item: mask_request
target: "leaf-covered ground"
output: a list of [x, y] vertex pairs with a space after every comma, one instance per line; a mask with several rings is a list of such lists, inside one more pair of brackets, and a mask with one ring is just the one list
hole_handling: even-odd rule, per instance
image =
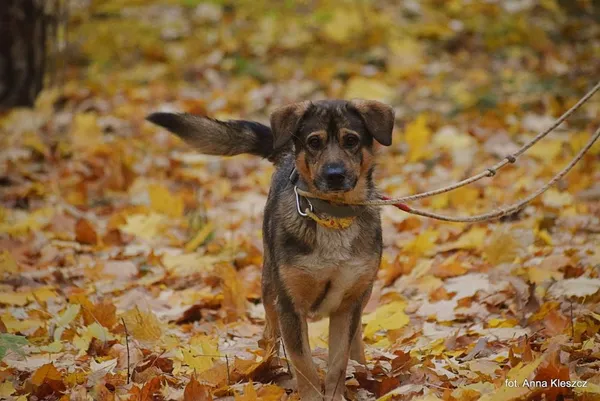
[[[249, 157], [221, 158], [198, 155], [177, 139], [143, 121], [148, 112], [160, 110], [188, 111], [220, 118], [246, 118], [266, 122], [271, 109], [291, 101], [339, 97], [380, 99], [395, 106], [397, 119], [393, 146], [382, 150], [376, 182], [385, 194], [399, 196], [434, 188], [481, 171], [520, 146], [578, 100], [600, 78], [600, 13], [594, 1], [312, 1], [247, 1], [203, 3], [195, 0], [133, 1], [72, 2], [64, 84], [44, 91], [34, 110], [18, 109], [0, 116], [0, 399], [14, 400], [203, 400], [222, 397], [246, 401], [296, 398], [284, 358], [265, 354], [258, 345], [265, 315], [259, 298], [262, 254], [261, 218], [272, 169], [268, 162]], [[346, 397], [351, 400], [433, 400], [600, 399], [600, 145], [596, 145], [566, 178], [519, 213], [502, 221], [468, 225], [425, 220], [384, 207], [384, 259], [372, 298], [363, 320], [368, 366], [349, 363]], [[448, 214], [469, 215], [513, 202], [541, 186], [583, 146], [600, 119], [598, 95], [565, 124], [492, 179], [421, 202], [420, 207]], [[320, 372], [325, 371], [327, 322], [311, 322], [311, 340]], [[550, 379], [570, 381], [587, 387], [569, 388]], [[538, 381], [538, 386], [523, 385], [525, 379]]]

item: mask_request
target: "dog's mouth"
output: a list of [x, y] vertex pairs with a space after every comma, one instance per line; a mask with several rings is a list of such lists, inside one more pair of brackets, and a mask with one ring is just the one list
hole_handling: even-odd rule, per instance
[[324, 180], [318, 179], [313, 181], [314, 186], [321, 194], [334, 196], [339, 195], [345, 194], [354, 190], [358, 181], [358, 178], [344, 177], [345, 178], [336, 182], [331, 182], [331, 180]]

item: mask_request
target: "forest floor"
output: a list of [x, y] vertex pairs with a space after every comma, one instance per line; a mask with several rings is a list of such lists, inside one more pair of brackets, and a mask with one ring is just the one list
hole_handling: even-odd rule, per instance
[[[152, 111], [186, 111], [221, 118], [253, 119], [266, 123], [272, 109], [294, 100], [365, 97], [393, 104], [397, 118], [392, 147], [382, 149], [376, 176], [378, 188], [389, 196], [406, 195], [438, 187], [484, 170], [542, 131], [592, 87], [600, 75], [600, 28], [592, 10], [555, 1], [320, 1], [301, 3], [240, 0], [229, 5], [188, 0], [122, 1], [96, 1], [72, 10], [62, 80], [42, 93], [34, 109], [17, 109], [0, 116], [0, 398], [10, 400], [203, 400], [222, 397], [243, 401], [297, 399], [284, 360], [266, 354], [258, 346], [265, 319], [259, 294], [262, 257], [261, 219], [273, 167], [266, 161], [250, 157], [222, 158], [200, 155], [173, 136], [143, 120]], [[349, 364], [346, 397], [351, 400], [435, 400], [600, 399], [600, 144], [596, 144], [568, 176], [517, 214], [499, 221], [471, 224], [447, 223], [408, 215], [395, 208], [383, 208], [384, 259], [363, 320], [368, 365]], [[580, 150], [600, 121], [600, 96], [594, 97], [566, 123], [494, 177], [414, 205], [450, 215], [471, 215], [515, 202], [543, 185]], [[326, 369], [327, 320], [311, 323], [310, 339], [321, 374]], [[523, 385], [523, 380], [549, 381], [553, 378], [587, 384], [579, 388]]]

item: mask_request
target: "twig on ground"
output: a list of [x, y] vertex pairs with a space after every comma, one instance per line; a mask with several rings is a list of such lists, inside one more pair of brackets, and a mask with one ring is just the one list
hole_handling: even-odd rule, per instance
[[127, 327], [125, 322], [123, 318], [121, 318], [121, 320], [125, 330], [126, 341], [127, 359], [127, 384], [131, 383], [130, 382], [130, 358], [129, 339], [129, 335]]

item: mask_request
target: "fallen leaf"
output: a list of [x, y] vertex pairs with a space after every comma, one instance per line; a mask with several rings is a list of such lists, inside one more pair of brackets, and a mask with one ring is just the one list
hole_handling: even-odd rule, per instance
[[395, 91], [389, 86], [383, 82], [375, 79], [361, 77], [353, 77], [348, 81], [344, 97], [348, 99], [359, 98], [366, 98], [386, 102], [393, 98]]
[[0, 359], [1, 361], [9, 350], [14, 352], [22, 356], [26, 355], [25, 354], [22, 348], [29, 343], [27, 339], [23, 336], [16, 335], [4, 333], [0, 333]]
[[221, 280], [223, 291], [223, 307], [227, 315], [228, 321], [233, 321], [245, 316], [246, 310], [246, 298], [243, 284], [239, 280], [238, 273], [232, 265], [228, 263], [220, 263], [216, 269]]
[[123, 232], [134, 235], [149, 241], [155, 239], [162, 231], [166, 223], [166, 217], [156, 213], [151, 213], [147, 215], [143, 214], [137, 214], [131, 215], [126, 218], [126, 223], [118, 228]]
[[185, 387], [183, 401], [212, 401], [213, 399], [209, 387], [201, 384], [198, 382], [195, 376], [193, 376]]
[[11, 382], [7, 380], [2, 383], [0, 383], [0, 397], [2, 397], [6, 399], [11, 396], [17, 391], [14, 386]]
[[131, 336], [140, 341], [147, 342], [151, 344], [159, 341], [162, 337], [164, 333], [162, 324], [152, 311], [142, 311], [137, 307], [126, 312], [121, 316], [124, 321], [127, 330]]
[[408, 162], [415, 162], [423, 160], [430, 157], [431, 153], [429, 149], [432, 132], [427, 125], [427, 118], [425, 114], [421, 114], [413, 121], [406, 125], [404, 139], [409, 147]]
[[36, 386], [40, 386], [45, 383], [54, 381], [58, 382], [62, 382], [62, 376], [60, 373], [52, 363], [49, 363], [42, 366], [35, 371], [31, 378], [31, 383]]
[[243, 395], [235, 394], [235, 398], [234, 396], [235, 401], [256, 401], [257, 399], [257, 395], [256, 391], [252, 382], [250, 380], [244, 387], [244, 391]]
[[84, 219], [79, 219], [76, 223], [75, 229], [76, 233], [76, 240], [81, 243], [91, 245], [96, 245], [98, 241], [98, 236], [96, 231], [92, 225], [88, 220]]
[[600, 289], [600, 279], [595, 279], [584, 277], [579, 277], [577, 278], [564, 279], [553, 284], [548, 290], [548, 294], [554, 298], [558, 298], [562, 296], [569, 297], [585, 297], [595, 295]]
[[150, 199], [150, 206], [156, 213], [163, 214], [167, 216], [175, 218], [182, 217], [184, 212], [184, 199], [180, 196], [171, 194], [169, 190], [163, 186], [156, 184], [150, 184], [148, 187], [148, 191]]
[[16, 261], [12, 255], [8, 250], [4, 250], [0, 252], [0, 273], [14, 273], [18, 272], [18, 266]]
[[406, 305], [406, 303], [402, 301], [393, 301], [391, 303], [378, 307], [376, 311], [364, 317], [363, 321], [367, 322], [366, 326], [364, 329], [364, 336], [369, 339], [373, 340], [376, 333], [381, 330], [386, 331], [400, 329], [409, 323], [409, 318], [404, 312]]

